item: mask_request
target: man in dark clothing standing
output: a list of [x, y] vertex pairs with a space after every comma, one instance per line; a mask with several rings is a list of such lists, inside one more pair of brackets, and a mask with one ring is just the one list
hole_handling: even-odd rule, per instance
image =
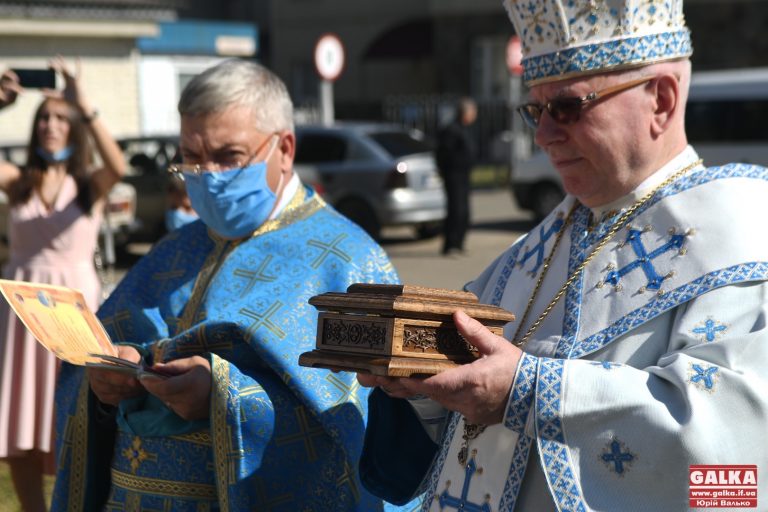
[[474, 159], [474, 147], [469, 131], [469, 127], [477, 118], [477, 105], [471, 98], [462, 98], [458, 104], [456, 114], [452, 122], [447, 125], [439, 132], [436, 154], [437, 164], [443, 180], [447, 199], [447, 216], [444, 223], [444, 242], [442, 254], [447, 255], [463, 252], [464, 239], [470, 222], [469, 200], [470, 182], [469, 178]]

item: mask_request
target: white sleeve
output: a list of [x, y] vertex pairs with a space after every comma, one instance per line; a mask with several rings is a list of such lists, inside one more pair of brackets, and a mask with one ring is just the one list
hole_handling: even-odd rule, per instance
[[441, 406], [438, 402], [422, 396], [407, 399], [409, 403], [414, 410], [425, 431], [435, 443], [439, 443], [444, 429], [448, 413], [448, 410]]

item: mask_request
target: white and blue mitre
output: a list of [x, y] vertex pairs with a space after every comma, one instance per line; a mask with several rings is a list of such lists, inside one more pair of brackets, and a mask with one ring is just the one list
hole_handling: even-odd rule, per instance
[[[764, 439], [768, 410], [768, 307], [768, 244], [764, 224], [768, 214], [768, 168], [739, 164], [706, 168], [690, 146], [612, 209], [592, 211], [569, 196], [544, 221], [502, 255], [467, 289], [477, 294], [481, 302], [497, 305], [522, 316], [543, 272], [545, 276], [520, 333], [524, 333], [571, 278], [560, 300], [526, 343], [508, 401], [504, 423], [489, 427], [468, 445], [468, 462], [460, 463], [464, 419], [456, 414], [449, 417], [443, 442], [429, 474], [424, 510], [522, 511], [625, 510], [655, 512], [689, 510], [688, 467], [699, 464], [768, 465]], [[506, 339], [519, 339], [517, 322], [510, 323], [505, 330]], [[768, 479], [760, 480], [758, 494], [768, 494]], [[619, 229], [610, 234], [625, 211], [631, 212]], [[632, 206], [655, 190], [654, 194], [632, 212]], [[548, 272], [544, 270], [548, 255], [553, 254]], [[678, 171], [688, 168], [688, 172], [671, 181]], [[590, 258], [605, 237], [608, 242]]]
[[670, 0], [662, 2], [650, 0], [505, 0], [503, 1], [522, 43], [524, 80], [528, 85], [570, 78], [581, 75], [623, 69], [690, 56], [692, 52], [690, 33], [685, 24], [682, 6], [684, 0]]

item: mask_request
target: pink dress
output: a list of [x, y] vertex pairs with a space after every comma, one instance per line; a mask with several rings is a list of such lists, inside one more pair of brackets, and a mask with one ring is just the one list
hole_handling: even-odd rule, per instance
[[[61, 285], [81, 290], [89, 306], [95, 311], [99, 304], [100, 284], [93, 262], [102, 212], [95, 212], [90, 216], [84, 214], [76, 202], [77, 188], [74, 179], [69, 174], [63, 182], [52, 211], [48, 211], [35, 192], [25, 204], [12, 207], [9, 218], [9, 230], [10, 256], [2, 274], [7, 279]], [[54, 446], [54, 391], [58, 366], [58, 360], [37, 342], [13, 313], [4, 299], [0, 298], [0, 458], [17, 455], [26, 450], [36, 450], [51, 454]]]

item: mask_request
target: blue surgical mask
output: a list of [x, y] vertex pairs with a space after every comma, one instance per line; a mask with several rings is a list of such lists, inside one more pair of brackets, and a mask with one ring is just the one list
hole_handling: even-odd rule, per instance
[[[188, 194], [193, 208], [205, 224], [219, 234], [227, 238], [241, 238], [249, 235], [265, 222], [273, 211], [277, 201], [277, 194], [271, 190], [267, 182], [267, 162], [276, 146], [275, 142], [263, 161], [253, 163], [243, 168], [238, 168], [219, 172], [203, 171], [199, 173], [185, 173], [184, 178]], [[278, 191], [282, 183], [282, 176], [278, 186]]]
[[198, 219], [198, 216], [193, 212], [188, 212], [180, 208], [176, 209], [167, 209], [165, 217], [165, 224], [168, 232], [170, 232]]
[[35, 153], [49, 164], [54, 163], [62, 162], [68, 160], [74, 151], [73, 146], [70, 145], [54, 152], [50, 152], [39, 146], [35, 148]]

